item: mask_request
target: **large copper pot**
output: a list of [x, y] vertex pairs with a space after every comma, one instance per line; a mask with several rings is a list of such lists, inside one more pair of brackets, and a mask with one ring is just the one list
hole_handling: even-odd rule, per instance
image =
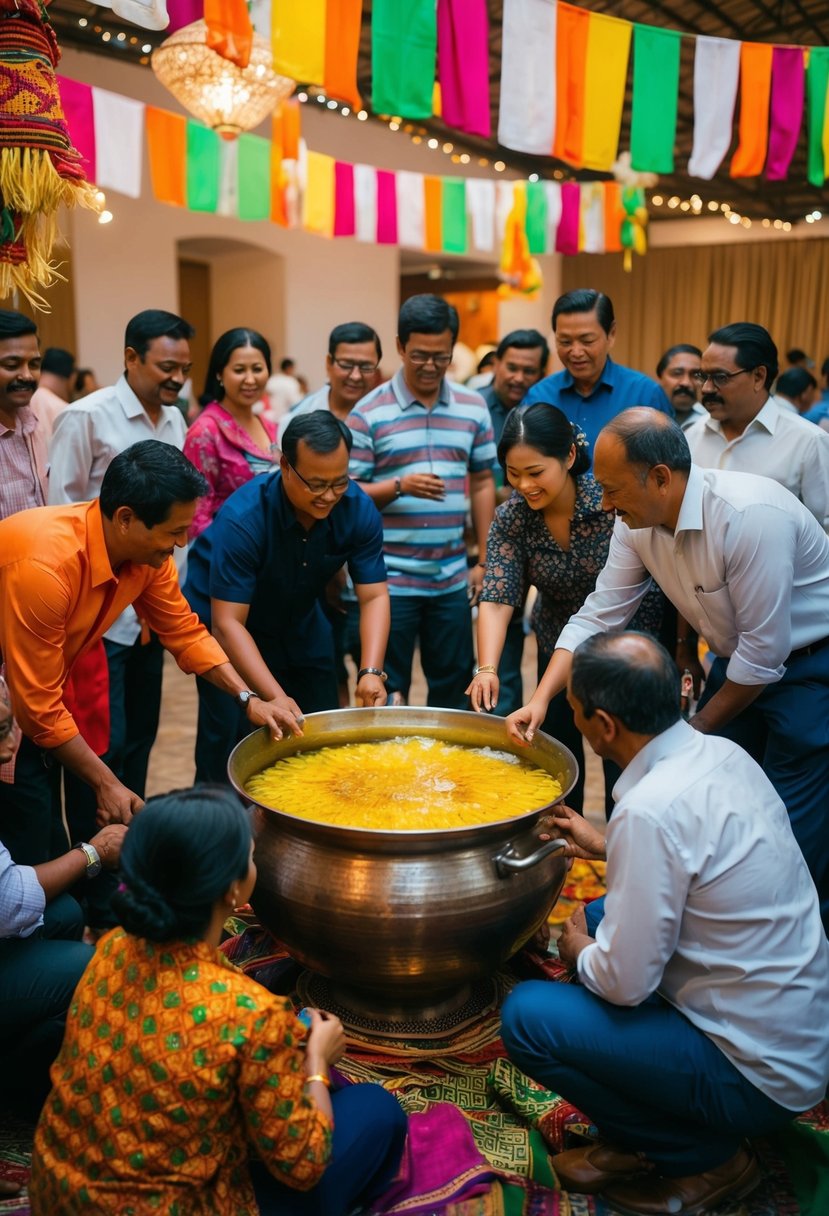
[[[328, 978], [341, 1000], [352, 1008], [371, 1009], [390, 1017], [448, 1008], [464, 999], [471, 981], [490, 975], [543, 925], [562, 888], [566, 869], [561, 841], [540, 842], [535, 826], [543, 807], [481, 826], [426, 831], [368, 830], [303, 819], [259, 804], [264, 812], [256, 845], [257, 883], [252, 903], [260, 919], [303, 965]], [[540, 732], [528, 749], [511, 743], [501, 718], [460, 711], [410, 707], [316, 712], [305, 719], [303, 736], [274, 742], [264, 729], [251, 734], [234, 749], [229, 762], [229, 778], [241, 794], [248, 779], [280, 758], [325, 746], [379, 740], [414, 734], [472, 746], [490, 746], [529, 758], [559, 779], [564, 797], [577, 780], [578, 767], [570, 750]]]

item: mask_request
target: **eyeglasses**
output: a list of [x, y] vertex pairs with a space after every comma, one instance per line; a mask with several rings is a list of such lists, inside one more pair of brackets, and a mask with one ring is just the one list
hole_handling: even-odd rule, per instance
[[363, 376], [368, 376], [372, 374], [378, 369], [379, 363], [362, 362], [358, 363], [351, 361], [332, 357], [332, 362], [342, 371], [347, 374], [357, 371]]
[[732, 373], [721, 371], [708, 372], [701, 370], [695, 370], [691, 375], [696, 384], [702, 387], [708, 380], [717, 388], [722, 388], [732, 379], [741, 374], [752, 372], [755, 368], [744, 368]]
[[417, 366], [427, 366], [431, 361], [437, 369], [444, 369], [448, 367], [452, 360], [452, 354], [435, 354], [419, 351], [406, 352], [408, 359]]
[[329, 490], [336, 494], [340, 494], [346, 491], [349, 485], [350, 478], [347, 476], [332, 481], [328, 481], [317, 479], [308, 480], [301, 475], [295, 467], [288, 462], [286, 462], [291, 469], [312, 494], [321, 494]]

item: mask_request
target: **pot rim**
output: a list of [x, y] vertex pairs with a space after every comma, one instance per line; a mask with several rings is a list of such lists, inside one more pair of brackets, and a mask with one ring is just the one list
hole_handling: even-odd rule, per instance
[[[375, 709], [349, 708], [308, 714], [303, 721], [304, 736], [273, 740], [265, 726], [250, 734], [235, 746], [228, 760], [228, 779], [240, 796], [301, 834], [325, 832], [329, 839], [339, 839], [353, 848], [371, 843], [400, 844], [407, 842], [457, 844], [511, 834], [516, 826], [524, 826], [564, 800], [577, 781], [579, 769], [575, 756], [565, 745], [540, 730], [525, 748], [514, 743], [507, 735], [503, 719], [470, 711], [413, 706], [400, 706]], [[562, 793], [552, 801], [505, 818], [482, 823], [432, 829], [380, 829], [344, 825], [292, 814], [259, 801], [245, 789], [244, 782], [276, 761], [301, 752], [358, 742], [371, 742], [394, 737], [402, 733], [420, 734], [475, 747], [493, 746], [521, 758], [534, 759], [539, 766], [561, 781]], [[476, 741], [452, 739], [451, 735], [461, 733], [464, 727], [482, 737]], [[248, 768], [252, 756], [258, 757], [257, 767]], [[441, 733], [442, 726], [448, 730], [448, 737]]]

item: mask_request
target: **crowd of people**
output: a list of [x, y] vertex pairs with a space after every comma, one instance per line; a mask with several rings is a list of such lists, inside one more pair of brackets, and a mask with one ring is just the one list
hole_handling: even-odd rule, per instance
[[[237, 974], [217, 950], [227, 912], [247, 901], [256, 879], [249, 820], [225, 782], [229, 752], [251, 728], [301, 736], [305, 714], [348, 704], [348, 655], [356, 668], [356, 705], [407, 703], [418, 649], [432, 707], [499, 713], [517, 747], [544, 729], [583, 757], [584, 738], [605, 764], [607, 837], [583, 820], [583, 778], [540, 832], [563, 835], [568, 856], [607, 858], [607, 898], [568, 920], [558, 948], [580, 982], [519, 984], [502, 1011], [505, 1048], [528, 1074], [580, 1106], [598, 1126], [601, 1142], [554, 1159], [563, 1186], [602, 1193], [623, 1212], [694, 1214], [756, 1186], [759, 1166], [744, 1138], [773, 1131], [822, 1099], [829, 1081], [829, 862], [826, 849], [829, 773], [829, 365], [823, 398], [800, 350], [781, 375], [773, 336], [750, 321], [718, 327], [701, 347], [681, 340], [659, 359], [655, 379], [612, 360], [617, 318], [606, 294], [578, 289], [556, 300], [551, 335], [563, 370], [548, 375], [549, 340], [532, 328], [504, 335], [477, 390], [450, 377], [458, 312], [433, 294], [406, 299], [397, 322], [398, 371], [382, 380], [380, 337], [364, 322], [343, 322], [330, 333], [325, 387], [299, 399], [261, 333], [235, 327], [214, 343], [197, 417], [180, 408], [191, 369], [190, 324], [163, 310], [142, 311], [127, 323], [122, 377], [70, 401], [80, 376], [66, 351], [41, 352], [34, 322], [0, 310], [0, 1047], [14, 1103], [40, 1114], [31, 1188], [33, 1211], [128, 1210], [342, 1213], [380, 1193], [399, 1163], [407, 1125], [396, 1100], [375, 1085], [328, 1090], [343, 1040], [338, 1019], [312, 1010], [307, 1028], [284, 1002]], [[198, 682], [195, 790], [144, 802], [149, 758], [159, 727], [164, 649]], [[532, 588], [539, 679], [528, 700], [521, 684], [527, 603]], [[681, 721], [679, 673], [687, 668], [700, 698], [690, 722]]]

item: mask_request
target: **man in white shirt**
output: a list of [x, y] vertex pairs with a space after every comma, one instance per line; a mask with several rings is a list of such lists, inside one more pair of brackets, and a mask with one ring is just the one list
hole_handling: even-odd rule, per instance
[[696, 422], [685, 431], [693, 461], [702, 467], [754, 473], [773, 478], [799, 498], [824, 528], [829, 528], [829, 436], [790, 410], [783, 410], [769, 392], [778, 372], [778, 353], [770, 334], [761, 326], [747, 322], [732, 324], [712, 333], [695, 377], [702, 390], [702, 403], [710, 416]]
[[[145, 310], [128, 321], [125, 334], [124, 373], [114, 385], [105, 387], [64, 408], [56, 417], [49, 452], [49, 506], [97, 499], [104, 476], [113, 458], [140, 440], [155, 439], [182, 450], [186, 433], [186, 423], [177, 404], [192, 366], [189, 340], [195, 331], [184, 319], [163, 310]], [[102, 758], [127, 788], [144, 798], [149, 757], [157, 734], [162, 690], [163, 649], [157, 637], [143, 627], [133, 608], [126, 609], [103, 638], [109, 677], [109, 747]], [[78, 836], [91, 832], [95, 809], [84, 786], [67, 776], [67, 813], [73, 835]], [[186, 551], [176, 550], [177, 564]]]
[[296, 418], [319, 409], [327, 410], [345, 422], [352, 409], [375, 386], [375, 379], [382, 356], [380, 337], [373, 328], [361, 322], [348, 322], [336, 326], [330, 333], [326, 362], [327, 384], [305, 397], [280, 419], [278, 434], [280, 444], [286, 427]]
[[751, 1191], [762, 1175], [743, 1137], [767, 1135], [822, 1100], [829, 1077], [829, 947], [819, 917], [816, 893], [779, 797], [759, 767], [735, 743], [696, 732], [679, 717], [680, 675], [666, 650], [644, 634], [601, 633], [586, 640], [574, 652], [568, 695], [579, 728], [598, 754], [624, 769], [613, 791], [616, 807], [605, 837], [573, 811], [560, 805], [543, 827], [566, 840], [565, 855], [607, 859], [607, 898], [580, 908], [569, 918], [559, 943], [560, 956], [577, 972], [577, 985], [533, 981], [514, 988], [502, 1010], [502, 1034], [509, 1055], [530, 1076], [575, 1104], [598, 1125], [600, 1143], [560, 1154], [552, 1161], [565, 1190], [602, 1193], [612, 1209], [647, 1216], [670, 1212], [694, 1216]]
[[606, 509], [615, 509], [617, 517], [607, 561], [593, 592], [562, 631], [548, 668], [529, 703], [506, 720], [514, 739], [530, 738], [543, 720], [549, 699], [567, 684], [574, 648], [593, 633], [626, 626], [654, 579], [690, 626], [704, 637], [715, 657], [693, 724], [697, 730], [731, 737], [757, 758], [788, 809], [793, 830], [819, 891], [824, 922], [829, 927], [829, 680], [829, 539], [806, 508], [771, 478], [692, 467], [685, 433], [656, 411], [642, 408], [625, 411], [604, 428], [595, 447], [594, 468]]

